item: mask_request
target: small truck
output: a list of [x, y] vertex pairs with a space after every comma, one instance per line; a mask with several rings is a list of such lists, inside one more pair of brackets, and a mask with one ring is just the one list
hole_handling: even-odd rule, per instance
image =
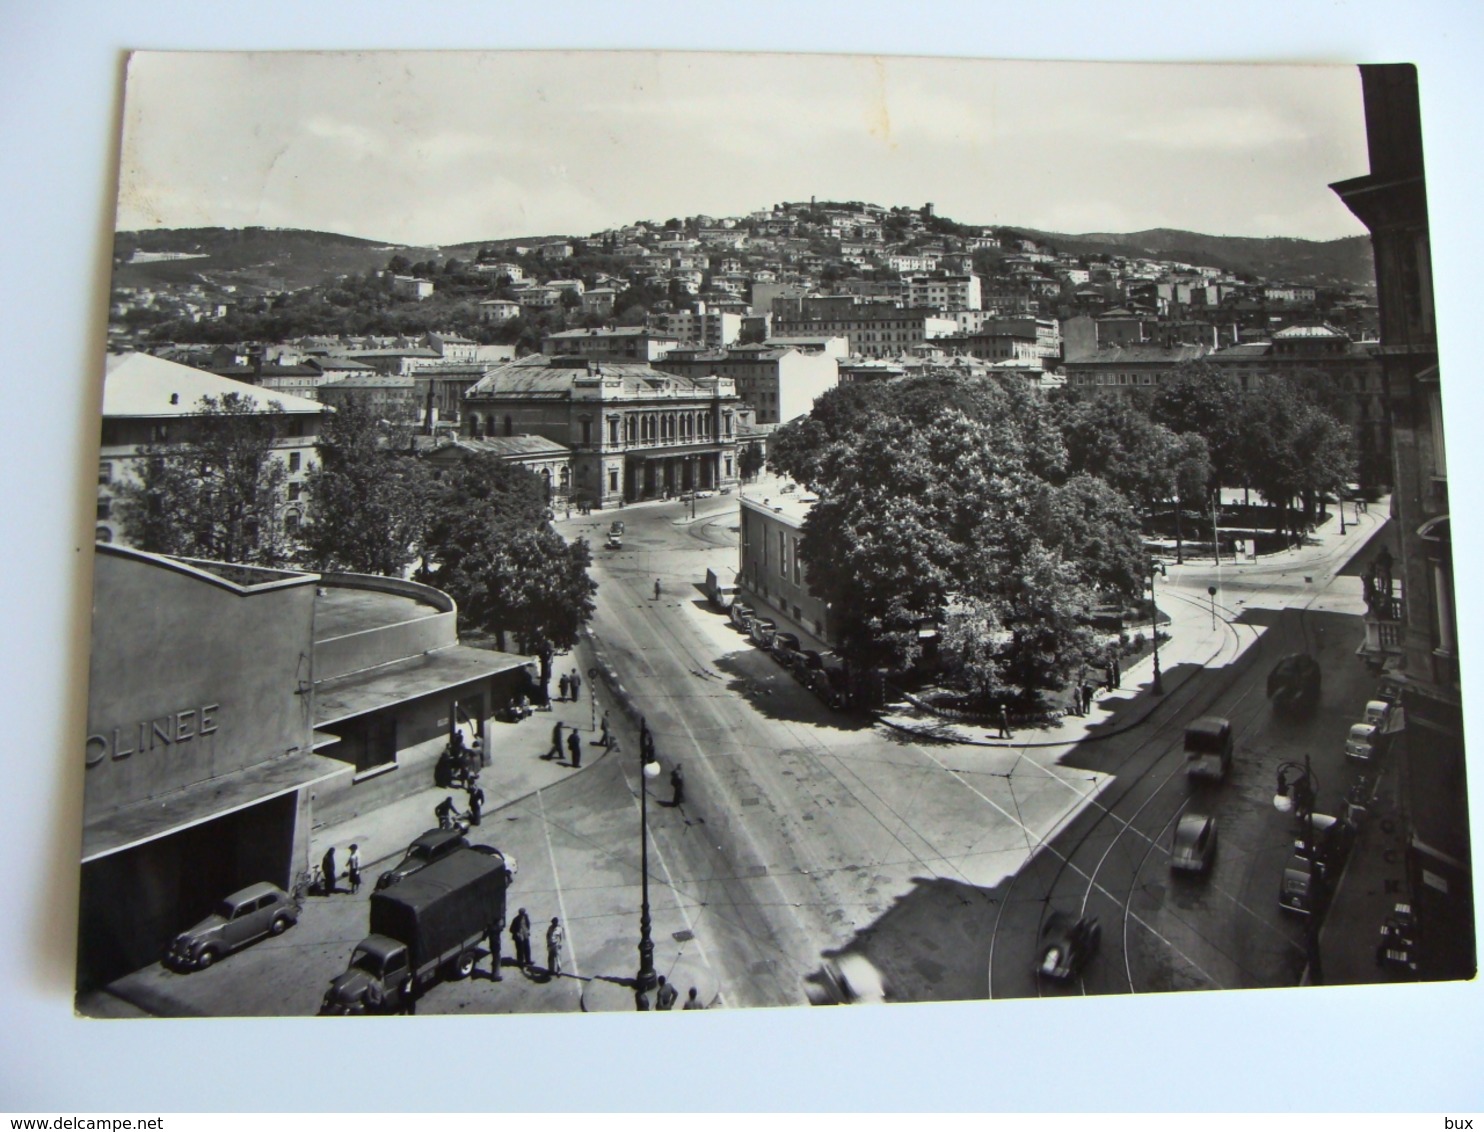
[[502, 853], [487, 846], [460, 848], [387, 889], [373, 893], [370, 899], [370, 934], [355, 947], [346, 970], [333, 979], [320, 1008], [321, 1015], [352, 1015], [401, 1012], [427, 987], [442, 977], [464, 979], [474, 970], [480, 943], [491, 930], [498, 932], [504, 926], [506, 893], [512, 873]]
[[723, 583], [719, 575], [713, 570], [708, 568], [706, 572], [705, 589], [709, 599], [714, 606], [723, 612], [728, 611], [739, 595], [739, 587], [734, 583]]
[[1193, 721], [1185, 730], [1184, 747], [1187, 758], [1187, 776], [1192, 779], [1204, 778], [1220, 782], [1225, 778], [1231, 765], [1234, 744], [1232, 723], [1224, 717], [1206, 716]]

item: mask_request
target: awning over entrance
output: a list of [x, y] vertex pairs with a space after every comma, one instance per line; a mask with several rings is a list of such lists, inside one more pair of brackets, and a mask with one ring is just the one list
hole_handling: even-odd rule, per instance
[[536, 663], [533, 658], [500, 652], [455, 645], [361, 672], [339, 677], [315, 684], [315, 728], [319, 729], [379, 709], [410, 701], [469, 682]]
[[84, 827], [82, 863], [88, 862], [205, 822], [342, 774], [351, 774], [354, 768], [341, 761], [313, 754], [297, 754], [275, 759], [103, 815]]

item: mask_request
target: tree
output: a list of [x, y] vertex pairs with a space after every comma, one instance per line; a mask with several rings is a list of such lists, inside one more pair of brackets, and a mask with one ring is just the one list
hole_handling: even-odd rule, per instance
[[398, 454], [370, 408], [359, 398], [351, 397], [323, 423], [318, 445], [320, 465], [308, 474], [309, 509], [303, 537], [309, 562], [320, 570], [340, 570], [397, 577], [415, 556], [430, 513], [432, 483], [425, 464], [410, 455]]
[[275, 442], [288, 431], [281, 403], [273, 401], [262, 411], [251, 397], [233, 392], [220, 397], [204, 396], [194, 416], [186, 421], [181, 440], [140, 446], [138, 477], [119, 486], [118, 515], [131, 543], [146, 551], [233, 563], [277, 565], [287, 558], [287, 541], [278, 515], [288, 471], [275, 451]]
[[460, 626], [492, 633], [503, 650], [509, 634], [523, 653], [540, 657], [542, 686], [549, 681], [553, 652], [574, 646], [581, 626], [593, 616], [596, 585], [587, 573], [591, 560], [587, 541], [579, 539], [569, 546], [548, 524], [543, 484], [531, 471], [496, 459], [475, 457], [447, 473], [437, 488], [433, 519], [427, 533], [423, 578], [453, 596], [459, 606]]
[[1067, 448], [1069, 471], [1099, 477], [1149, 514], [1158, 502], [1170, 498], [1174, 489], [1174, 461], [1179, 448], [1175, 432], [1152, 420], [1144, 408], [1126, 397], [1096, 396], [1083, 398], [1074, 396], [1056, 399], [1061, 433]]
[[755, 442], [748, 442], [743, 445], [738, 453], [738, 472], [742, 479], [750, 481], [761, 471], [765, 463], [765, 458], [762, 446]]
[[1241, 486], [1249, 482], [1245, 475], [1251, 468], [1243, 459], [1242, 431], [1246, 407], [1243, 393], [1235, 378], [1201, 360], [1182, 367], [1157, 391], [1152, 408], [1153, 419], [1177, 433], [1195, 433], [1206, 441], [1214, 486]]

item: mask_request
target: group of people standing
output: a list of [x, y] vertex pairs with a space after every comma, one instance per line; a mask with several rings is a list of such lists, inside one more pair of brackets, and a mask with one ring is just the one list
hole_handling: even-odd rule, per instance
[[[531, 950], [531, 921], [526, 909], [521, 907], [510, 923], [509, 931], [514, 947], [516, 965], [523, 971], [529, 971], [533, 966]], [[551, 977], [560, 977], [563, 951], [565, 944], [565, 932], [558, 917], [552, 917], [546, 933], [547, 951], [546, 972]], [[497, 980], [499, 968], [498, 936], [492, 932], [491, 941]]]
[[[326, 849], [320, 864], [321, 875], [319, 885], [322, 894], [328, 896], [338, 892], [338, 877], [335, 847], [332, 845]], [[361, 883], [361, 861], [358, 843], [351, 843], [347, 857], [345, 874], [351, 895], [358, 893]]]

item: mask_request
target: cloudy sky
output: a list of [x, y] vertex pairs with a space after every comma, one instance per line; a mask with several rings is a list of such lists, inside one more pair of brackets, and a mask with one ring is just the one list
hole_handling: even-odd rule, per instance
[[539, 234], [583, 234], [636, 220], [702, 213], [725, 216], [808, 196], [913, 205], [933, 200], [939, 213], [967, 223], [1016, 225], [1067, 233], [1170, 227], [1227, 235], [1333, 238], [1364, 232], [1326, 185], [1367, 170], [1358, 73], [1350, 66], [1058, 64], [883, 57], [527, 52], [523, 53], [153, 53], [133, 56], [128, 72], [117, 228], [259, 225], [319, 229], [396, 242], [438, 244]]

